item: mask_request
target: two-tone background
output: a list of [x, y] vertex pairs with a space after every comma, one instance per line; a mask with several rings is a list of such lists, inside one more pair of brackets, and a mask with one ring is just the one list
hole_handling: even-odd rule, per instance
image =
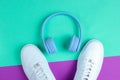
[[98, 80], [120, 80], [120, 63], [119, 65], [120, 57], [120, 46], [119, 48], [120, 42], [120, 1], [118, 0], [76, 0], [78, 1], [70, 0], [69, 1], [63, 0], [54, 0], [56, 1], [48, 0], [0, 0], [0, 80], [27, 80], [27, 79], [23, 72], [21, 65], [20, 52], [22, 47], [26, 44], [32, 43], [38, 46], [46, 57], [53, 72], [57, 79], [58, 80], [73, 80], [76, 68], [76, 62], [77, 58], [80, 53], [75, 53], [69, 52], [67, 48], [71, 39], [73, 35], [77, 35], [79, 33], [77, 31], [78, 27], [73, 23], [75, 22], [68, 17], [63, 16], [59, 16], [52, 19], [50, 20], [46, 26], [45, 31], [45, 37], [52, 37], [54, 40], [59, 51], [55, 54], [47, 54], [44, 49], [43, 46], [41, 38], [41, 27], [42, 23], [46, 17], [52, 13], [60, 11], [66, 11], [71, 13], [77, 17], [80, 21], [82, 26], [82, 33], [83, 31], [82, 38], [82, 44], [81, 49], [89, 39], [97, 39], [101, 41], [103, 43], [105, 51], [105, 56], [103, 66], [100, 74]]

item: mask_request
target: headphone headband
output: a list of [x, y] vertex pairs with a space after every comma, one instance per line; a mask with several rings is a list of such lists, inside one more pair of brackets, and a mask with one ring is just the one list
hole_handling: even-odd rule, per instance
[[[81, 26], [79, 21], [76, 17], [69, 13], [65, 12], [59, 12], [55, 13], [51, 15], [46, 18], [42, 25], [42, 39], [45, 49], [46, 47], [45, 48], [46, 44], [45, 46], [44, 33], [44, 29], [47, 22], [52, 18], [56, 16], [63, 15], [70, 17], [74, 20], [75, 20], [77, 24], [79, 27], [80, 34], [79, 35], [80, 37], [79, 38], [81, 39], [82, 33], [81, 35], [82, 31], [81, 33], [82, 29], [81, 31]], [[80, 40], [80, 41], [81, 41], [81, 40]]]

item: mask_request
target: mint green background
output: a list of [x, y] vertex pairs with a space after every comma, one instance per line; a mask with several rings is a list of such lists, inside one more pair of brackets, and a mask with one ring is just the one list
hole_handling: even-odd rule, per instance
[[69, 52], [66, 48], [62, 47], [67, 44], [68, 44], [73, 34], [77, 34], [77, 30], [75, 29], [78, 29], [70, 18], [63, 16], [59, 16], [54, 18], [47, 24], [45, 32], [46, 32], [45, 36], [48, 37], [52, 36], [53, 37], [59, 51], [59, 52], [55, 54], [49, 55], [45, 52], [42, 46], [41, 39], [41, 25], [43, 21], [49, 14], [60, 11], [67, 11], [78, 17], [81, 23], [83, 31], [83, 39], [82, 48], [86, 41], [87, 41], [91, 39], [98, 39], [103, 43], [105, 50], [105, 56], [119, 56], [120, 54], [120, 49], [119, 45], [120, 37], [119, 35], [120, 31], [120, 0], [76, 0], [78, 1], [72, 0], [21, 0], [0, 0], [0, 66], [6, 66], [17, 65], [21, 64], [20, 57], [20, 51], [22, 47], [26, 44], [32, 43], [37, 45], [43, 51], [49, 62], [54, 61], [55, 61], [76, 60], [79, 53], [73, 53]]

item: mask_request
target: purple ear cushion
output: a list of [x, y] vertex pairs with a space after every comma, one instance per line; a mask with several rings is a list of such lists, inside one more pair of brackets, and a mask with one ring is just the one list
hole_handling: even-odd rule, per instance
[[79, 51], [76, 49], [78, 49], [79, 43], [79, 38], [78, 37], [74, 35], [72, 39], [69, 47], [69, 51], [75, 52]]
[[54, 42], [52, 38], [48, 38], [45, 42], [45, 46], [47, 50], [45, 50], [49, 52], [47, 53], [56, 53], [57, 51], [57, 49]]

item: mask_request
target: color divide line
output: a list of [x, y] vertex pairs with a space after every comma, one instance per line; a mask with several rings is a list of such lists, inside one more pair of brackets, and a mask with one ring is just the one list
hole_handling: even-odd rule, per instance
[[[61, 62], [51, 62], [49, 63], [50, 67], [52, 70], [56, 78], [56, 80], [73, 80], [76, 69], [77, 61], [65, 61]], [[98, 80], [120, 80], [120, 57], [106, 57], [108, 58], [104, 58], [104, 61], [102, 69], [100, 74], [98, 78]], [[28, 80], [25, 75], [23, 71], [21, 66], [11, 66], [9, 67], [0, 67], [0, 80]]]

